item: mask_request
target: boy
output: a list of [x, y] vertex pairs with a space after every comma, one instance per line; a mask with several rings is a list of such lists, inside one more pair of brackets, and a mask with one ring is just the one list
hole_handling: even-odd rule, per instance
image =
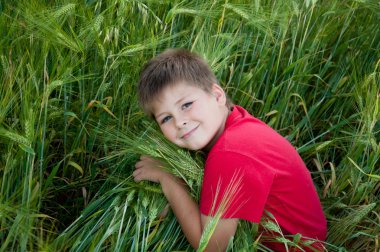
[[[135, 181], [147, 180], [159, 183], [189, 243], [197, 250], [202, 231], [211, 219], [222, 200], [223, 195], [231, 188], [231, 181], [238, 174], [240, 179], [238, 197], [234, 197], [226, 206], [207, 247], [206, 251], [222, 251], [226, 249], [229, 240], [235, 233], [240, 218], [258, 224], [266, 211], [273, 215], [281, 228], [283, 234], [300, 234], [304, 237], [313, 239], [324, 240], [326, 236], [326, 222], [319, 199], [308, 170], [296, 151], [288, 141], [262, 122], [252, 116], [241, 107], [232, 105], [222, 88], [217, 83], [216, 78], [205, 61], [195, 54], [182, 49], [169, 49], [145, 64], [138, 86], [139, 102], [146, 113], [155, 119], [164, 135], [167, 139], [180, 147], [192, 150], [202, 150], [207, 152], [200, 202], [200, 207], [189, 194], [183, 182], [174, 176], [160, 169], [161, 164], [152, 158], [143, 155], [137, 165], [133, 174]], [[268, 244], [267, 245], [277, 251], [286, 249], [282, 244]]]

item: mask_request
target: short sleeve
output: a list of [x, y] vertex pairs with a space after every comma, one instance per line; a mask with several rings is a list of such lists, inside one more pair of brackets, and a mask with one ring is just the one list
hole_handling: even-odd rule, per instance
[[261, 217], [273, 183], [274, 177], [273, 171], [263, 163], [250, 157], [237, 153], [229, 151], [222, 151], [211, 154], [206, 161], [203, 181], [200, 202], [200, 212], [205, 215], [214, 216], [218, 210], [222, 210], [222, 218], [235, 218], [244, 219], [253, 222], [258, 223]]

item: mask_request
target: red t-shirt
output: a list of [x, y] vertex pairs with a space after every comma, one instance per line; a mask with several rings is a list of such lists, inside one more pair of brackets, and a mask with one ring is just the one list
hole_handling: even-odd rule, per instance
[[[226, 191], [234, 192], [231, 200], [226, 205], [222, 218], [237, 218], [259, 223], [265, 210], [271, 213], [282, 228], [291, 234], [301, 233], [302, 236], [325, 241], [326, 235], [326, 220], [315, 188], [309, 171], [293, 146], [283, 137], [263, 122], [252, 116], [245, 110], [235, 105], [233, 110], [227, 119], [224, 131], [209, 153], [206, 161], [200, 203], [200, 212], [205, 215], [214, 215]], [[239, 181], [239, 187], [231, 185], [234, 181]]]

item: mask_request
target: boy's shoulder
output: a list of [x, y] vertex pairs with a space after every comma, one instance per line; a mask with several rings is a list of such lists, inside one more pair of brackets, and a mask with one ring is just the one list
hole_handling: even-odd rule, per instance
[[226, 121], [225, 127], [223, 133], [220, 138], [224, 140], [232, 141], [230, 143], [239, 142], [242, 140], [249, 140], [253, 138], [255, 142], [259, 141], [263, 139], [267, 136], [273, 134], [279, 137], [278, 133], [269, 126], [262, 121], [252, 115], [247, 111], [243, 108], [235, 105], [232, 111]]
[[269, 126], [249, 113], [244, 108], [235, 105], [226, 122], [224, 131], [223, 132], [218, 140], [212, 148], [210, 154], [214, 152], [223, 152], [227, 151], [232, 152], [238, 152], [243, 154], [246, 152], [249, 154], [261, 152], [276, 151], [280, 150], [283, 148], [293, 148], [290, 144], [287, 139], [286, 139]]

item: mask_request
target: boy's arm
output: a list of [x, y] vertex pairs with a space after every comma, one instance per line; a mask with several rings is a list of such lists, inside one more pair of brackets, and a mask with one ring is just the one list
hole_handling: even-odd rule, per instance
[[[133, 175], [136, 181], [147, 180], [160, 183], [164, 194], [168, 201], [189, 243], [196, 249], [198, 248], [203, 229], [212, 218], [204, 215], [201, 215], [197, 204], [188, 192], [186, 184], [181, 180], [171, 174], [166, 172], [159, 168], [161, 164], [152, 158], [146, 156], [142, 156], [140, 161], [136, 164], [136, 169]], [[229, 239], [233, 236], [236, 230], [238, 219], [220, 219], [205, 251], [223, 251], [227, 247]]]
[[[220, 219], [218, 222], [216, 229], [215, 229], [211, 238], [209, 241], [205, 251], [225, 251], [228, 245], [228, 243], [231, 237], [235, 234], [239, 219], [232, 218], [234, 219]], [[207, 224], [208, 222], [212, 220], [213, 217], [208, 216], [201, 214], [201, 219], [202, 227], [204, 228]]]

